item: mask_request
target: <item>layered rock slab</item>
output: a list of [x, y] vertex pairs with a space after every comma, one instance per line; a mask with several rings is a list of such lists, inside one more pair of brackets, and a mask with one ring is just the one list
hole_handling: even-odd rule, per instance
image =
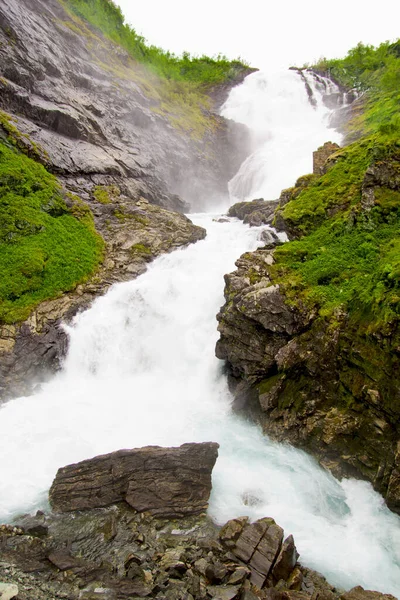
[[207, 509], [209, 496], [211, 491], [211, 473], [218, 455], [218, 443], [206, 442], [201, 444], [188, 443], [176, 448], [164, 448], [156, 446], [148, 446], [140, 449], [122, 450], [83, 461], [59, 469], [49, 492], [50, 503], [55, 511], [62, 512], [98, 508], [125, 501], [138, 512], [145, 512], [162, 517], [180, 517], [199, 513]]

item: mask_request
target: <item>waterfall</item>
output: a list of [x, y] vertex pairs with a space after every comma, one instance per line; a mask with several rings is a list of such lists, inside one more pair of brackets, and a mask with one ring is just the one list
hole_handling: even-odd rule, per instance
[[[150, 265], [147, 272], [134, 281], [116, 285], [67, 327], [71, 344], [63, 369], [33, 397], [23, 397], [9, 402], [0, 409], [0, 519], [11, 519], [19, 513], [47, 507], [47, 492], [58, 467], [102, 453], [151, 444], [175, 446], [185, 442], [216, 441], [221, 445], [214, 473], [209, 513], [218, 523], [245, 513], [254, 519], [269, 515], [294, 535], [302, 563], [323, 573], [333, 584], [347, 589], [356, 585], [400, 595], [400, 519], [386, 508], [382, 499], [368, 483], [354, 480], [337, 481], [308, 455], [289, 446], [272, 442], [256, 427], [231, 413], [231, 398], [221, 363], [213, 354], [217, 335], [215, 315], [223, 302], [223, 274], [231, 271], [240, 253], [258, 248], [262, 228], [251, 228], [233, 219], [216, 223], [214, 214], [190, 215], [197, 224], [207, 227], [207, 239], [159, 258]], [[231, 93], [223, 112], [234, 119], [248, 122], [254, 132], [255, 153], [262, 152], [260, 179], [256, 181], [255, 169], [242, 166], [240, 177], [247, 179], [249, 196], [257, 189], [272, 190], [265, 196], [274, 198], [298, 176], [310, 170], [309, 155], [318, 144], [334, 137], [334, 132], [327, 133], [323, 115], [327, 109], [319, 102], [316, 109], [309, 104], [303, 82], [291, 72], [269, 80], [267, 75], [257, 72]]]
[[[323, 88], [323, 78], [309, 75], [300, 78], [297, 72], [289, 71], [271, 75], [263, 72], [257, 72], [247, 77], [243, 85], [233, 89], [221, 112], [224, 116], [246, 125], [250, 129], [252, 136], [253, 152], [243, 163], [229, 185], [231, 203], [262, 198], [266, 200], [273, 200], [278, 198], [282, 189], [293, 185], [299, 176], [312, 172], [312, 152], [326, 141], [340, 142], [341, 135], [332, 129], [327, 131], [328, 121], [332, 107], [324, 106], [323, 97], [338, 93], [338, 88], [331, 82]], [[306, 83], [315, 102], [311, 102], [306, 89]]]

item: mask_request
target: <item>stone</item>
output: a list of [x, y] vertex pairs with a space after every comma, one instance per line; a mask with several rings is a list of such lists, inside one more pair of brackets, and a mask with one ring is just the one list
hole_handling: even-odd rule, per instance
[[233, 553], [241, 560], [247, 564], [253, 556], [270, 523], [270, 519], [263, 519], [247, 525], [246, 525], [236, 543]]
[[244, 527], [248, 524], [249, 520], [248, 517], [240, 517], [235, 519], [229, 520], [222, 528], [219, 535], [220, 539], [224, 545], [230, 548], [234, 547], [236, 544], [236, 542], [242, 532]]
[[337, 143], [327, 142], [317, 150], [313, 152], [313, 173], [320, 175], [324, 172], [323, 170], [326, 162], [329, 157], [338, 150], [341, 148]]
[[62, 571], [81, 567], [82, 561], [76, 558], [69, 553], [64, 550], [53, 550], [48, 556], [48, 560], [58, 568]]
[[124, 501], [139, 512], [145, 511], [158, 516], [178, 517], [191, 514], [197, 514], [206, 510], [211, 489], [211, 473], [218, 454], [218, 444], [217, 443], [184, 444], [178, 448], [164, 448], [153, 446], [130, 450], [122, 450], [90, 459], [59, 469], [49, 492], [50, 502], [54, 510], [61, 512], [102, 507]]
[[283, 529], [275, 523], [271, 518], [270, 522], [252, 557], [249, 564], [252, 570], [251, 581], [261, 589], [268, 576], [282, 545], [283, 535]]
[[299, 557], [292, 534], [285, 539], [272, 570], [272, 576], [275, 581], [284, 580], [288, 580], [294, 568]]
[[207, 592], [210, 597], [214, 600], [233, 600], [237, 595], [239, 590], [239, 586], [227, 585], [225, 586], [207, 586]]
[[383, 594], [379, 592], [375, 591], [364, 590], [361, 586], [358, 586], [353, 588], [349, 591], [341, 595], [339, 600], [396, 600], [396, 598], [389, 594]]
[[17, 597], [19, 590], [18, 591], [18, 586], [14, 584], [2, 583], [0, 581], [0, 600], [10, 600], [16, 597]]

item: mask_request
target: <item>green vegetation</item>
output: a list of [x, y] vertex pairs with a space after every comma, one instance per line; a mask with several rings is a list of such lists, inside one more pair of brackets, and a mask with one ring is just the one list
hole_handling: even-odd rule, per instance
[[395, 137], [400, 135], [400, 39], [395, 43], [385, 42], [376, 48], [359, 43], [356, 47], [352, 49], [344, 59], [337, 59], [329, 60], [323, 59], [313, 68], [327, 73], [345, 87], [356, 89], [364, 94], [365, 102], [365, 109], [360, 117], [352, 126], [361, 126], [364, 133], [378, 133]]
[[120, 196], [120, 190], [117, 185], [106, 186], [95, 186], [93, 191], [93, 195], [98, 202], [102, 204], [109, 204]]
[[186, 52], [180, 57], [152, 45], [148, 45], [143, 37], [137, 34], [133, 28], [126, 24], [120, 8], [116, 6], [112, 0], [67, 0], [67, 5], [78, 15], [91, 23], [110, 39], [122, 47], [137, 61], [145, 64], [161, 77], [171, 80], [189, 82], [206, 86], [222, 83], [234, 78], [246, 65], [239, 59], [232, 61], [223, 56], [212, 58], [206, 56], [198, 57], [192, 57]]
[[327, 71], [343, 84], [354, 86], [365, 92], [365, 109], [362, 115], [357, 117], [357, 127], [365, 133], [359, 140], [335, 153], [330, 159], [326, 173], [320, 177], [310, 177], [304, 189], [293, 188], [290, 202], [280, 210], [280, 216], [285, 222], [294, 241], [277, 248], [275, 254], [276, 263], [272, 267], [274, 279], [283, 286], [292, 304], [312, 306], [333, 325], [344, 315], [365, 332], [392, 331], [400, 316], [400, 109], [400, 44], [383, 44], [376, 49], [359, 44], [345, 59], [320, 62], [315, 68]]
[[152, 255], [152, 249], [147, 246], [143, 244], [138, 243], [131, 246], [130, 251], [133, 255], [137, 255], [150, 258]]
[[71, 200], [72, 208], [68, 208], [62, 197], [59, 183], [43, 166], [18, 151], [10, 144], [0, 139], [0, 322], [11, 323], [27, 318], [32, 309], [40, 302], [72, 289], [94, 272], [102, 257], [103, 241], [95, 231], [91, 212], [87, 206], [76, 198]]

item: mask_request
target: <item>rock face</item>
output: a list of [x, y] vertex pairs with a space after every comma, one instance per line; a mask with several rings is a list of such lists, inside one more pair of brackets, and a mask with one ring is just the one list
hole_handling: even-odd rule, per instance
[[[220, 337], [216, 346], [216, 356], [227, 361], [236, 398], [236, 406], [259, 422], [267, 434], [280, 441], [286, 441], [309, 451], [337, 476], [353, 476], [371, 481], [375, 489], [383, 495], [392, 510], [400, 512], [400, 436], [399, 337], [398, 322], [394, 319], [379, 331], [370, 332], [357, 314], [337, 309], [333, 323], [320, 317], [317, 306], [309, 303], [308, 307], [289, 299], [284, 289], [276, 283], [277, 266], [274, 270], [274, 251], [270, 245], [253, 253], [246, 253], [236, 262], [237, 270], [225, 276], [225, 303], [218, 315]], [[383, 193], [398, 192], [400, 185], [397, 154], [391, 158], [373, 160], [365, 172], [360, 184], [360, 211], [365, 219], [374, 207], [378, 207]], [[275, 221], [293, 239], [299, 234], [295, 227], [287, 226], [280, 209], [289, 201], [300, 202], [299, 195], [317, 175], [309, 175], [299, 179], [293, 188], [282, 192]]]
[[271, 283], [268, 267], [273, 261], [273, 250], [260, 249], [253, 253], [245, 253], [236, 263], [238, 270], [225, 276], [225, 296], [227, 301], [218, 315], [220, 338], [217, 343], [216, 354], [218, 358], [227, 360], [234, 376], [245, 376], [249, 382], [256, 382], [275, 367], [277, 353], [285, 346], [294, 334], [299, 333], [307, 327], [310, 315], [300, 313], [287, 306], [278, 286]]
[[35, 517], [20, 518], [18, 526], [0, 525], [0, 537], [2, 544], [2, 559], [0, 563], [0, 579], [8, 584], [18, 584], [18, 597], [22, 600], [49, 600], [55, 598], [68, 598], [72, 600], [122, 600], [126, 598], [153, 598], [169, 600], [203, 600], [215, 598], [221, 600], [311, 600], [317, 598], [328, 600], [394, 600], [393, 596], [367, 591], [357, 587], [345, 593], [334, 588], [319, 574], [297, 563], [298, 554], [291, 535], [282, 543], [283, 531], [272, 519], [264, 518], [252, 523], [245, 517], [233, 519], [221, 528], [212, 523], [205, 515], [183, 517], [178, 522], [136, 513], [126, 503], [117, 506], [74, 512], [51, 514], [40, 513]]
[[199, 513], [207, 509], [209, 496], [211, 489], [211, 473], [218, 455], [218, 443], [203, 443], [201, 444], [185, 444], [177, 448], [164, 448], [152, 446], [131, 450], [123, 450], [91, 459], [59, 469], [49, 493], [50, 502], [54, 510], [62, 512], [104, 507], [115, 503], [124, 501], [137, 511], [165, 517], [180, 517]]
[[[198, 209], [227, 191], [227, 183], [247, 154], [247, 129], [204, 109], [194, 116], [178, 118], [179, 107], [168, 99], [172, 91], [124, 51], [68, 10], [60, 0], [4, 0], [0, 7], [0, 110], [0, 135], [11, 134], [14, 143], [57, 175], [66, 193], [66, 202], [82, 202], [92, 209], [97, 230], [107, 242], [106, 253], [102, 268], [91, 280], [59, 298], [42, 303], [23, 324], [0, 326], [0, 400], [29, 393], [59, 367], [67, 348], [67, 337], [59, 323], [67, 322], [113, 283], [134, 278], [145, 270], [147, 263], [155, 256], [203, 238], [206, 231], [193, 225], [184, 216], [164, 209], [182, 212], [189, 210], [189, 202]], [[230, 89], [214, 90], [220, 101]], [[250, 70], [245, 70], [238, 74], [237, 84]]]
[[313, 173], [319, 175], [323, 174], [325, 164], [328, 158], [333, 154], [340, 148], [338, 144], [330, 142], [326, 142], [323, 146], [319, 147], [313, 154]]
[[397, 512], [400, 508], [400, 458], [398, 436], [398, 379], [387, 378], [387, 373], [398, 373], [398, 360], [396, 354], [388, 354], [379, 336], [367, 342], [345, 316], [334, 332], [311, 312], [290, 306], [285, 300], [285, 295], [270, 277], [270, 266], [273, 262], [273, 250], [260, 249], [255, 252], [243, 255], [236, 263], [238, 270], [225, 276], [225, 303], [218, 315], [220, 337], [216, 346], [217, 357], [228, 361], [238, 405], [262, 424], [264, 432], [280, 441], [285, 440], [310, 451], [337, 476], [355, 476], [370, 480], [376, 489], [385, 496], [389, 506]]
[[244, 223], [248, 223], [250, 226], [271, 225], [273, 221], [275, 211], [280, 201], [264, 201], [262, 198], [247, 202], [240, 202], [233, 205], [229, 208], [228, 216], [240, 218]]
[[[234, 148], [235, 125], [209, 112], [202, 129], [193, 133], [194, 125], [191, 120], [179, 119], [180, 109], [163, 96], [163, 82], [132, 60], [124, 50], [103, 37], [101, 33], [72, 14], [57, 0], [3, 0], [0, 10], [0, 107], [15, 117], [17, 127], [22, 132], [21, 142], [37, 152], [52, 171], [63, 176], [70, 190], [87, 198], [93, 185], [118, 185], [123, 193], [135, 200], [141, 196], [156, 204], [175, 210], [187, 210], [189, 204], [174, 194], [184, 193], [193, 206], [200, 207], [213, 196], [226, 192], [226, 183], [237, 169], [246, 152], [244, 128], [236, 128], [243, 146]], [[226, 146], [231, 146], [232, 154], [227, 161]], [[238, 82], [248, 73], [238, 73]]]

